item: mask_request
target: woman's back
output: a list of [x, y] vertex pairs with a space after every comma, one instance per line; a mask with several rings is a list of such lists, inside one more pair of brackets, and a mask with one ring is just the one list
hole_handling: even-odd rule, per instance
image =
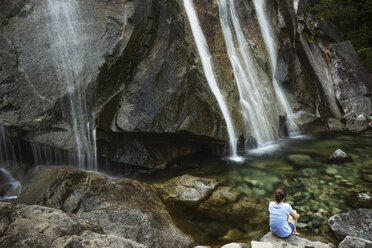
[[270, 218], [270, 229], [273, 234], [280, 237], [286, 237], [292, 234], [292, 229], [289, 225], [287, 221], [288, 216], [290, 215], [293, 210], [290, 204], [281, 202], [277, 205], [276, 202], [270, 202], [269, 206]]

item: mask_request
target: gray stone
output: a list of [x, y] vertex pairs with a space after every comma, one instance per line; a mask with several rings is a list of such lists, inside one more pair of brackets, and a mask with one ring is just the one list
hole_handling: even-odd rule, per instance
[[330, 156], [329, 161], [332, 162], [344, 162], [351, 161], [351, 157], [344, 152], [340, 149], [338, 149]]
[[302, 237], [293, 235], [286, 239], [282, 239], [274, 236], [271, 232], [270, 232], [260, 239], [260, 241], [252, 241], [251, 244], [251, 248], [306, 248], [310, 247], [323, 248], [335, 248], [335, 246], [334, 245], [329, 243], [327, 244], [317, 241], [311, 241]]
[[[249, 223], [252, 225], [259, 224], [265, 218], [265, 214], [260, 211], [260, 209], [266, 208], [266, 204], [261, 201], [253, 197], [249, 197], [240, 191], [233, 188], [224, 186], [220, 186], [211, 194], [209, 198], [204, 201], [198, 206], [197, 211], [210, 218], [216, 220], [223, 220], [239, 224], [244, 223]], [[233, 238], [228, 240], [234, 240]]]
[[357, 133], [365, 130], [369, 128], [369, 124], [367, 118], [365, 116], [361, 115], [359, 115], [355, 120], [351, 126], [349, 127], [349, 131], [355, 132]]
[[41, 204], [46, 206], [65, 210], [69, 214], [79, 221], [82, 227], [86, 230], [91, 230], [132, 240], [149, 247], [187, 247], [192, 245], [193, 241], [176, 227], [160, 198], [156, 194], [148, 185], [140, 182], [128, 179], [111, 179], [99, 174], [83, 172], [72, 168], [54, 167], [39, 167], [38, 169], [26, 176], [24, 180], [23, 191], [17, 202], [29, 204]]
[[346, 114], [354, 110], [357, 116], [362, 115], [366, 115], [368, 116], [372, 114], [372, 101], [371, 97], [372, 89], [372, 77], [371, 75], [360, 61], [358, 56], [349, 40], [331, 45], [332, 57], [331, 55], [332, 73], [332, 77], [335, 87], [336, 97], [343, 110]]
[[222, 248], [251, 248], [250, 244], [246, 243], [228, 243], [230, 244], [226, 244], [222, 246], [220, 247]]
[[358, 209], [356, 210], [351, 210], [346, 213], [337, 214], [333, 216], [328, 220], [328, 224], [337, 236], [343, 238], [346, 236], [352, 236], [370, 240], [372, 240], [372, 209]]
[[348, 236], [339, 244], [338, 248], [371, 248], [372, 246], [372, 241], [360, 238], [349, 236]]
[[163, 200], [171, 202], [177, 202], [188, 205], [193, 206], [206, 199], [212, 192], [217, 185], [216, 181], [212, 179], [202, 178], [192, 176], [187, 174], [171, 179], [163, 184], [155, 186], [158, 190]]
[[60, 210], [34, 205], [27, 206], [22, 204], [16, 205], [9, 203], [0, 202], [0, 214], [1, 218], [0, 221], [2, 228], [2, 236], [0, 239], [0, 246], [3, 247], [46, 247], [44, 248], [52, 247], [52, 242], [58, 238], [64, 236], [78, 234], [82, 229], [79, 223], [73, 219], [68, 215]]
[[338, 132], [345, 131], [346, 131], [346, 127], [344, 123], [337, 119], [333, 118], [329, 118], [328, 121], [328, 126], [331, 132], [332, 131]]
[[294, 121], [303, 133], [315, 133], [326, 132], [327, 130], [326, 126], [323, 123], [318, 116], [315, 115], [304, 111], [298, 111], [298, 112], [294, 114]]
[[147, 246], [138, 243], [131, 240], [116, 236], [100, 234], [89, 231], [86, 231], [79, 236], [75, 235], [71, 236], [67, 236], [61, 237], [57, 239], [52, 243], [51, 247], [62, 248], [76, 247], [83, 248], [124, 248], [122, 247], [129, 248], [146, 248]]

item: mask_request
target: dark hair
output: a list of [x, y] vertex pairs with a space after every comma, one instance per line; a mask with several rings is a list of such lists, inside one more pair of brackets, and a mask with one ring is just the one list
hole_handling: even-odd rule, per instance
[[287, 190], [284, 188], [279, 188], [275, 190], [274, 196], [275, 198], [278, 203], [282, 202], [287, 196]]

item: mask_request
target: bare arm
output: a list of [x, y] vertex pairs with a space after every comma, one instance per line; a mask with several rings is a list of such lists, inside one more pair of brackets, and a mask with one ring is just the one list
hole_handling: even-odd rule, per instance
[[290, 214], [294, 219], [298, 219], [300, 216], [301, 215], [297, 213], [296, 210], [293, 210]]

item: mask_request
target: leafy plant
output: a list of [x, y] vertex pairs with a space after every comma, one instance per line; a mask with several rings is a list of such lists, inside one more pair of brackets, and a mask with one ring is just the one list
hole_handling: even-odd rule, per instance
[[311, 30], [311, 38], [309, 40], [310, 43], [314, 43], [315, 41], [316, 36], [319, 32], [319, 30]]

